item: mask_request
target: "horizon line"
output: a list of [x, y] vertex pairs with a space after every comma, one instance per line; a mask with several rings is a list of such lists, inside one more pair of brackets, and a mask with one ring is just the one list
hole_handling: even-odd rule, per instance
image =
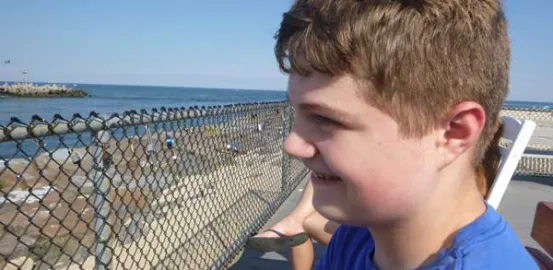
[[[264, 89], [242, 88], [230, 88], [218, 87], [196, 86], [183, 86], [169, 85], [137, 84], [113, 83], [97, 83], [75, 82], [50, 82], [30, 81], [26, 83], [54, 84], [73, 84], [90, 85], [113, 86], [121, 86], [144, 87], [150, 87], [173, 88], [189, 88], [203, 89], [226, 90], [253, 91], [259, 91], [282, 92], [286, 92], [286, 89]], [[553, 101], [546, 101], [518, 100], [510, 100], [506, 99], [504, 104], [507, 102], [517, 102], [538, 103], [550, 105], [553, 105]], [[5, 83], [12, 82], [10, 83], [20, 82], [18, 81], [10, 81], [0, 80], [0, 82]]]
[[[27, 81], [27, 83], [53, 84], [68, 84], [87, 85], [91, 85], [114, 86], [122, 86], [145, 87], [151, 87], [174, 88], [190, 88], [205, 89], [228, 90], [233, 90], [256, 91], [266, 91], [281, 92], [285, 92], [285, 89], [267, 89], [245, 88], [232, 88], [218, 87], [198, 86], [188, 85], [190, 86], [170, 85], [165, 85], [161, 84], [157, 85], [153, 84], [138, 84], [116, 83], [100, 83], [78, 82], [54, 82], [32, 81]], [[5, 83], [24, 83], [21, 81], [12, 81], [0, 80], [0, 82]]]

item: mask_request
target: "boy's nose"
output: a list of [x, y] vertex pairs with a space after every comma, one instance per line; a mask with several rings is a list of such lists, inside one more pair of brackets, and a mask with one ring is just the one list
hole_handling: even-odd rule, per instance
[[299, 159], [309, 159], [314, 157], [316, 153], [316, 147], [310, 143], [305, 139], [301, 136], [293, 128], [289, 134], [284, 143], [284, 150], [290, 155]]

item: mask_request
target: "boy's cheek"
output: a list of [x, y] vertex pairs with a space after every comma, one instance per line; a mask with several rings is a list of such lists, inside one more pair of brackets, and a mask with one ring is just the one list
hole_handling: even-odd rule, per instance
[[349, 213], [350, 217], [362, 225], [366, 225], [391, 222], [389, 221], [400, 219], [413, 209], [415, 205], [412, 194], [405, 186], [366, 185], [362, 187], [355, 192], [359, 195], [350, 197], [348, 202], [350, 209], [354, 210]]
[[[361, 215], [374, 215], [374, 217], [368, 217], [369, 219], [376, 218], [386, 218], [385, 215], [395, 215], [394, 213], [400, 214], [402, 208], [407, 209], [414, 205], [417, 192], [421, 187], [418, 187], [415, 180], [418, 176], [415, 176], [416, 172], [396, 167], [384, 168], [384, 164], [376, 162], [371, 166], [360, 166], [358, 171], [352, 171], [348, 174], [344, 175], [344, 180], [347, 197], [340, 200], [346, 200], [350, 207], [359, 209]], [[420, 186], [425, 186], [422, 182]]]

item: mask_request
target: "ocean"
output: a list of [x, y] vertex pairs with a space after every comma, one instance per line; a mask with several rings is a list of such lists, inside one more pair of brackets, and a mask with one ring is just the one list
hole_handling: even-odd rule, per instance
[[[139, 111], [143, 108], [149, 112], [153, 109], [186, 107], [274, 101], [282, 101], [286, 99], [286, 92], [280, 91], [199, 88], [113, 85], [79, 84], [74, 87], [72, 83], [65, 86], [86, 90], [91, 97], [79, 98], [28, 98], [0, 97], [0, 127], [8, 125], [13, 116], [24, 123], [29, 123], [35, 114], [50, 122], [57, 113], [69, 121], [76, 112], [86, 119], [92, 111], [107, 117], [113, 113], [122, 113], [129, 110]], [[36, 144], [31, 139], [22, 141], [20, 145], [14, 142], [8, 142], [0, 143], [0, 160], [13, 157], [20, 157], [24, 156], [23, 152], [29, 154], [37, 152]], [[44, 142], [47, 149], [52, 150], [62, 147], [58, 137], [47, 137]], [[75, 145], [77, 138], [74, 134], [64, 136], [64, 144], [69, 145]], [[90, 134], [86, 133], [80, 138], [85, 141], [89, 141]]]
[[69, 87], [84, 89], [92, 96], [84, 98], [24, 98], [0, 97], [0, 125], [6, 126], [13, 116], [27, 124], [35, 114], [48, 121], [52, 120], [54, 115], [58, 114], [67, 119], [71, 118], [75, 112], [86, 118], [93, 111], [101, 115], [108, 115], [114, 113], [122, 113], [129, 110], [139, 111], [143, 109], [150, 111], [155, 108], [159, 110], [162, 106], [168, 108], [210, 105], [220, 105], [238, 103], [246, 103], [270, 101], [281, 101], [286, 99], [286, 92], [280, 91], [225, 89], [178, 87], [111, 85], [79, 84], [75, 87], [71, 84], [65, 84]]
[[[35, 114], [49, 122], [56, 113], [69, 120], [75, 112], [84, 117], [88, 116], [90, 112], [94, 111], [101, 115], [108, 115], [114, 113], [123, 113], [124, 111], [145, 109], [149, 111], [154, 108], [159, 109], [163, 106], [167, 108], [212, 105], [222, 105], [227, 104], [272, 101], [281, 101], [286, 99], [286, 92], [280, 91], [225, 89], [180, 87], [140, 86], [116, 85], [79, 84], [75, 88], [82, 88], [92, 96], [85, 98], [22, 98], [0, 97], [0, 126], [6, 126], [13, 116], [27, 124]], [[505, 105], [510, 106], [533, 109], [545, 108], [553, 109], [553, 103], [544, 103], [521, 101], [507, 101]], [[73, 88], [72, 84], [65, 85]]]

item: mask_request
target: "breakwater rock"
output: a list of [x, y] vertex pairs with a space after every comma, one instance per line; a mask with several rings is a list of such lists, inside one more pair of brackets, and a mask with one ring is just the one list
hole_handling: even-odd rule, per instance
[[30, 83], [17, 83], [13, 84], [8, 84], [0, 85], [0, 95], [6, 96], [19, 97], [87, 97], [88, 93], [81, 89], [75, 89], [67, 87], [64, 85], [49, 84], [45, 85], [38, 85]]

